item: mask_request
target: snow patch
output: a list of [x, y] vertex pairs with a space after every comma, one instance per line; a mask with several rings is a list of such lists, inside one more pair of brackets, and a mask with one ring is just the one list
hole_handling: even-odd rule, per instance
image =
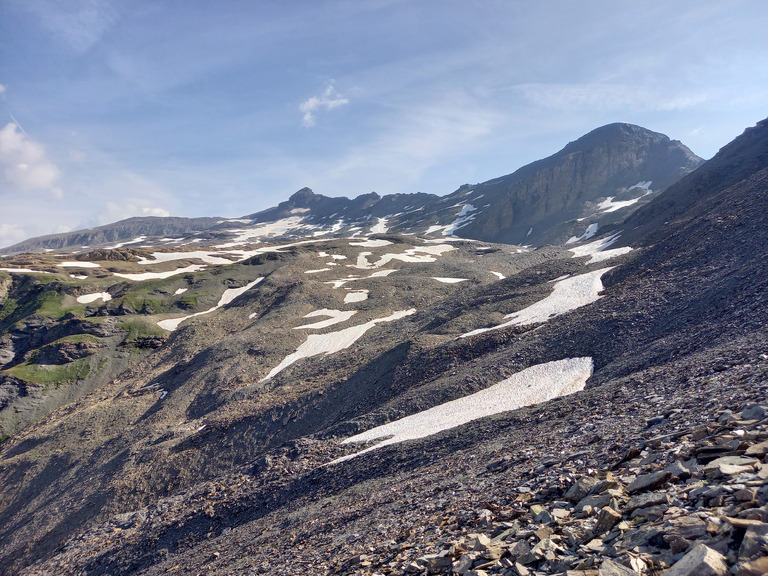
[[0, 271], [4, 272], [15, 273], [31, 273], [46, 274], [50, 274], [50, 272], [43, 271], [39, 271], [26, 268], [0, 268]]
[[477, 329], [462, 335], [461, 339], [479, 334], [512, 326], [521, 326], [544, 322], [552, 318], [591, 303], [599, 299], [599, 292], [604, 289], [600, 277], [612, 267], [602, 269], [562, 280], [554, 284], [552, 293], [543, 299], [523, 309], [505, 316], [512, 319], [496, 326]]
[[165, 279], [175, 275], [199, 271], [205, 269], [206, 265], [192, 265], [165, 272], [155, 273], [150, 272], [133, 274], [114, 273], [114, 276], [124, 278], [135, 281], [142, 281], [154, 279]]
[[437, 277], [430, 277], [433, 279], [439, 282], [449, 284], [459, 283], [465, 281], [469, 280], [468, 279], [462, 278], [457, 278]]
[[57, 267], [72, 268], [97, 268], [101, 267], [100, 265], [95, 263], [89, 262], [71, 262], [66, 262], [59, 263]]
[[371, 227], [369, 234], [381, 234], [386, 233], [388, 229], [387, 224], [388, 218], [377, 218], [377, 223]]
[[345, 321], [351, 318], [358, 311], [346, 311], [327, 309], [321, 309], [309, 313], [303, 317], [306, 318], [324, 316], [329, 316], [329, 319], [296, 327], [293, 330], [304, 329], [318, 329], [328, 327]]
[[502, 280], [506, 278], [506, 276], [499, 272], [494, 271], [490, 271], [490, 273], [496, 276], [500, 280]]
[[185, 288], [178, 288], [174, 293], [174, 295], [180, 295], [187, 291], [189, 289]]
[[228, 304], [264, 279], [260, 277], [252, 282], [240, 288], [228, 289], [224, 291], [217, 305], [205, 311], [173, 319], [162, 320], [157, 323], [159, 327], [169, 331], [174, 331], [181, 323], [190, 318], [211, 313], [223, 306]]
[[318, 269], [308, 270], [303, 273], [307, 274], [314, 274], [332, 270], [330, 269], [332, 268], [320, 268], [322, 269]]
[[91, 303], [101, 298], [105, 302], [106, 302], [112, 299], [111, 295], [106, 292], [102, 292], [98, 293], [94, 293], [78, 296], [76, 299], [78, 303], [82, 304], [86, 304]]
[[322, 354], [328, 355], [340, 351], [349, 347], [378, 323], [394, 321], [416, 313], [416, 309], [409, 309], [395, 312], [389, 316], [372, 320], [363, 324], [338, 331], [320, 335], [314, 334], [308, 335], [307, 340], [297, 348], [295, 352], [289, 355], [277, 366], [270, 371], [261, 381], [265, 381], [270, 379], [290, 365], [303, 358], [307, 358]]
[[423, 246], [407, 249], [402, 253], [387, 253], [383, 255], [375, 262], [369, 262], [367, 257], [373, 254], [370, 252], [362, 252], [358, 255], [357, 264], [347, 266], [360, 269], [368, 269], [379, 268], [387, 264], [393, 260], [415, 263], [430, 263], [436, 261], [436, 256], [440, 256], [445, 252], [455, 250], [455, 247], [445, 244], [439, 244], [432, 246]]
[[597, 233], [598, 227], [598, 223], [594, 223], [589, 225], [583, 234], [579, 237], [572, 237], [567, 240], [565, 244], [570, 244], [574, 243], [591, 238]]
[[345, 304], [363, 301], [367, 299], [369, 291], [364, 289], [360, 289], [358, 290], [351, 290], [345, 295], [344, 300]]
[[372, 239], [368, 240], [355, 242], [350, 242], [349, 245], [352, 246], [368, 247], [372, 248], [377, 247], [381, 247], [393, 244], [392, 242], [387, 240], [381, 239]]
[[571, 248], [568, 250], [574, 253], [573, 257], [592, 256], [586, 263], [590, 264], [604, 261], [627, 253], [633, 250], [631, 247], [624, 247], [608, 250], [605, 249], [617, 241], [621, 233], [617, 233], [603, 239], [587, 244]]
[[331, 464], [341, 462], [382, 447], [410, 440], [427, 437], [481, 418], [562, 397], [582, 390], [593, 371], [592, 357], [580, 357], [561, 360], [532, 366], [490, 387], [475, 393], [400, 419], [345, 439], [342, 444], [370, 441], [384, 439], [380, 443], [351, 455], [333, 460]]

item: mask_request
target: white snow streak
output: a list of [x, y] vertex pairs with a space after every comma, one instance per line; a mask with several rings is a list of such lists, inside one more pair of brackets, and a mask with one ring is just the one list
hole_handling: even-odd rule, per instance
[[482, 328], [474, 330], [461, 336], [463, 338], [516, 325], [528, 325], [547, 321], [553, 317], [560, 315], [593, 302], [599, 299], [599, 292], [604, 289], [600, 277], [612, 267], [602, 269], [562, 280], [554, 284], [552, 293], [545, 298], [519, 311], [509, 314], [504, 318], [512, 318], [509, 321], [492, 327]]
[[62, 267], [69, 268], [67, 267], [78, 268], [97, 268], [101, 267], [100, 265], [95, 263], [89, 262], [63, 262], [57, 265], [60, 267]]
[[618, 233], [613, 235], [591, 243], [568, 249], [574, 253], [574, 257], [591, 256], [587, 263], [590, 264], [604, 261], [627, 253], [631, 251], [632, 247], [623, 247], [609, 250], [605, 250], [618, 239], [621, 234]]
[[506, 276], [499, 272], [494, 271], [490, 271], [490, 273], [496, 276], [500, 280], [502, 280], [506, 278]]
[[307, 358], [321, 354], [333, 354], [349, 347], [378, 323], [394, 321], [415, 313], [416, 309], [395, 311], [391, 316], [371, 320], [363, 324], [338, 331], [320, 335], [314, 334], [308, 335], [307, 340], [299, 346], [295, 352], [289, 355], [277, 366], [270, 371], [261, 381], [270, 379], [295, 362], [303, 358]]
[[344, 300], [345, 304], [363, 301], [367, 299], [369, 291], [364, 289], [358, 290], [352, 290], [345, 295]]
[[263, 280], [263, 276], [258, 278], [245, 286], [238, 288], [225, 290], [220, 299], [217, 305], [205, 311], [173, 319], [162, 320], [157, 323], [159, 327], [169, 331], [174, 331], [181, 323], [190, 318], [211, 313], [221, 307], [230, 303], [235, 299]]
[[143, 273], [132, 274], [114, 273], [114, 276], [120, 277], [135, 281], [141, 281], [153, 279], [164, 279], [175, 275], [199, 271], [205, 269], [206, 265], [191, 265], [186, 267], [180, 268], [166, 272], [154, 273], [149, 272]]
[[76, 298], [77, 302], [83, 304], [87, 304], [95, 301], [101, 299], [106, 302], [112, 299], [111, 295], [106, 292], [101, 292], [99, 293], [93, 293], [79, 296]]
[[593, 360], [589, 357], [566, 359], [532, 366], [484, 390], [437, 406], [372, 429], [346, 439], [341, 443], [365, 442], [385, 438], [382, 442], [351, 455], [334, 460], [331, 464], [347, 460], [385, 446], [430, 436], [480, 418], [543, 402], [583, 390], [586, 382], [593, 372]]
[[327, 309], [321, 309], [309, 313], [303, 317], [305, 318], [316, 317], [321, 317], [328, 316], [330, 319], [295, 327], [294, 330], [303, 329], [319, 329], [331, 326], [345, 321], [351, 318], [358, 311], [346, 311]]
[[462, 278], [457, 278], [437, 277], [430, 277], [433, 279], [439, 282], [449, 284], [459, 283], [465, 281], [469, 280], [468, 279]]
[[370, 240], [351, 242], [348, 244], [351, 246], [369, 247], [372, 248], [377, 247], [381, 247], [393, 244], [392, 242], [387, 240], [381, 239], [370, 239]]

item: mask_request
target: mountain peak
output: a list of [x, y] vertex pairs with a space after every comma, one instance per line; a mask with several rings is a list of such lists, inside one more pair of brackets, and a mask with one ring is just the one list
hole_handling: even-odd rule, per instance
[[316, 196], [311, 188], [308, 187], [304, 187], [299, 190], [289, 197], [289, 202], [296, 204], [305, 204], [309, 202]]

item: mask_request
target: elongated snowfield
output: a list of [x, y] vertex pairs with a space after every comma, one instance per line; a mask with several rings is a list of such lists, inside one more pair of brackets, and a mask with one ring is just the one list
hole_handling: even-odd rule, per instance
[[250, 283], [239, 288], [225, 290], [220, 299], [217, 305], [205, 311], [185, 316], [178, 318], [162, 320], [157, 323], [159, 327], [169, 331], [174, 331], [181, 323], [190, 318], [211, 313], [223, 306], [228, 304], [263, 280], [262, 276]]
[[111, 295], [105, 291], [100, 293], [95, 293], [78, 296], [76, 300], [78, 303], [85, 304], [91, 303], [101, 298], [105, 303], [106, 302], [112, 299]]
[[294, 330], [303, 329], [319, 329], [331, 326], [345, 321], [351, 318], [358, 311], [344, 311], [329, 309], [321, 309], [309, 313], [303, 317], [305, 318], [318, 317], [329, 317], [329, 319], [320, 321], [313, 323], [295, 327]]
[[304, 343], [299, 346], [295, 352], [289, 355], [263, 378], [261, 382], [268, 380], [295, 362], [303, 358], [307, 358], [321, 354], [333, 354], [349, 347], [378, 323], [394, 321], [416, 313], [416, 309], [410, 309], [395, 312], [389, 316], [372, 320], [363, 324], [355, 326], [338, 331], [320, 335], [314, 334], [309, 335]]
[[480, 418], [543, 402], [583, 390], [587, 380], [593, 373], [593, 362], [591, 357], [565, 359], [532, 366], [484, 390], [431, 408], [345, 439], [342, 443], [365, 442], [385, 438], [382, 442], [354, 454], [334, 460], [331, 464], [350, 459], [381, 447], [406, 441], [426, 437]]
[[541, 322], [545, 322], [554, 317], [591, 303], [599, 299], [599, 292], [603, 290], [601, 276], [613, 267], [607, 267], [595, 271], [561, 280], [554, 284], [552, 293], [545, 298], [523, 309], [505, 316], [512, 319], [507, 322], [491, 327], [477, 329], [462, 335], [463, 338], [516, 325], [527, 325]]
[[567, 249], [574, 253], [574, 257], [591, 256], [587, 263], [590, 264], [604, 261], [627, 253], [631, 251], [632, 247], [624, 247], [607, 250], [608, 247], [618, 240], [620, 234], [615, 234], [600, 240], [579, 246]]

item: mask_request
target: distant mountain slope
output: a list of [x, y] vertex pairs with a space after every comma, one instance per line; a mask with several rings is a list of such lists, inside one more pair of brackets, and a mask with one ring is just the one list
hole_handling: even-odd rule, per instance
[[466, 185], [443, 197], [421, 193], [380, 196], [373, 192], [350, 199], [325, 197], [305, 187], [275, 207], [238, 218], [134, 218], [98, 228], [32, 239], [1, 250], [5, 254], [102, 247], [127, 242], [156, 243], [162, 238], [176, 246], [193, 242], [203, 246], [236, 246], [245, 242], [290, 240], [309, 236], [326, 238], [352, 236], [387, 232], [461, 237], [487, 241], [539, 246], [547, 243], [559, 244], [573, 238], [592, 236], [598, 228], [619, 222], [629, 213], [650, 201], [654, 195], [697, 167], [703, 161], [682, 144], [665, 136], [631, 124], [610, 124], [589, 133], [548, 158], [534, 162], [509, 175], [472, 186]]
[[215, 217], [187, 218], [179, 217], [134, 217], [114, 223], [98, 227], [38, 237], [23, 241], [7, 248], [0, 249], [0, 253], [11, 254], [27, 252], [42, 252], [46, 250], [79, 250], [125, 243], [135, 243], [151, 238], [155, 240], [160, 238], [191, 234], [210, 229], [223, 219]]

